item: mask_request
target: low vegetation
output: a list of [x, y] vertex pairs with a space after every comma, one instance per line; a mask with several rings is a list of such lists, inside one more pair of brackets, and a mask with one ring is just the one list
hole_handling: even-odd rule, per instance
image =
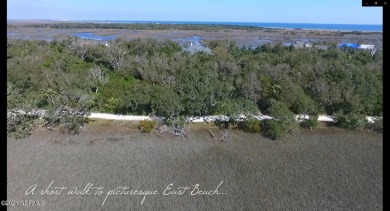
[[[58, 196], [49, 195], [29, 196], [34, 200], [45, 200], [47, 210], [99, 210], [103, 209], [122, 210], [125, 206], [129, 210], [195, 210], [237, 210], [383, 210], [383, 135], [372, 132], [360, 131], [347, 131], [336, 128], [322, 128], [311, 132], [304, 130], [275, 142], [255, 134], [229, 129], [232, 137], [225, 142], [220, 141], [225, 134], [225, 130], [220, 130], [216, 127], [210, 128], [216, 138], [214, 140], [206, 129], [198, 129], [197, 134], [183, 140], [169, 136], [161, 137], [154, 133], [146, 135], [138, 133], [135, 125], [129, 133], [129, 122], [121, 126], [117, 122], [101, 125], [96, 124], [77, 136], [65, 134], [54, 135], [44, 131], [36, 131], [28, 138], [7, 142], [7, 196], [12, 199], [25, 199], [25, 189], [33, 184], [32, 179], [38, 184], [37, 191], [45, 190], [53, 180], [51, 188], [65, 186], [69, 189], [76, 186], [81, 190], [92, 181], [95, 188], [103, 185], [105, 194], [93, 196], [67, 195], [68, 191]], [[128, 186], [130, 190], [158, 190], [159, 194], [154, 196], [148, 195], [142, 205], [143, 196], [131, 195], [109, 195], [103, 208], [101, 205], [108, 191], [120, 187]], [[207, 191], [214, 190], [223, 181], [218, 190], [225, 195], [190, 195], [194, 185], [199, 184], [201, 190]], [[178, 187], [191, 187], [182, 195], [164, 196], [163, 191], [173, 182], [172, 191], [176, 191]], [[204, 123], [203, 127], [212, 127]]]
[[367, 124], [367, 128], [369, 128], [371, 130], [378, 131], [376, 132], [383, 133], [383, 120], [381, 117], [380, 119], [376, 119], [375, 122], [371, 123], [369, 123]]
[[358, 114], [354, 113], [351, 113], [347, 114], [337, 114], [335, 118], [336, 124], [341, 127], [343, 128], [350, 129], [360, 129], [364, 128], [367, 124], [367, 121], [365, 116]]
[[156, 126], [156, 122], [147, 120], [143, 120], [139, 122], [138, 129], [142, 132], [148, 133], [152, 131], [155, 127]]
[[263, 125], [264, 130], [264, 134], [274, 140], [282, 138], [285, 134], [293, 129], [296, 123], [296, 121], [294, 115], [283, 102], [278, 101], [274, 100], [271, 100], [271, 104], [269, 107], [268, 111], [273, 118], [271, 119], [264, 120]]
[[255, 133], [260, 133], [261, 131], [261, 121], [257, 119], [253, 118], [250, 118], [244, 121], [239, 123], [239, 128], [246, 132]]
[[318, 117], [317, 115], [313, 115], [308, 118], [309, 119], [304, 119], [300, 121], [300, 126], [304, 128], [308, 128], [312, 129], [318, 126], [319, 122], [318, 121]]

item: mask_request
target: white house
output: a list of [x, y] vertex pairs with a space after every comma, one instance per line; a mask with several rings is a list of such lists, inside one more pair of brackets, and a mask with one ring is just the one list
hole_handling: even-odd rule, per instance
[[360, 44], [359, 48], [362, 49], [373, 49], [376, 47], [374, 45]]

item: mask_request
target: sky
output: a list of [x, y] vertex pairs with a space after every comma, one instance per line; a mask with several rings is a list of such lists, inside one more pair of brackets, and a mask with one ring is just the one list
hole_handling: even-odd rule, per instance
[[116, 20], [139, 21], [196, 21], [219, 22], [248, 22], [281, 23], [313, 23], [336, 24], [383, 24], [383, 9], [380, 7], [362, 7], [362, 0], [250, 0], [198, 0], [194, 1], [176, 0], [7, 0], [7, 19], [33, 19], [56, 20]]

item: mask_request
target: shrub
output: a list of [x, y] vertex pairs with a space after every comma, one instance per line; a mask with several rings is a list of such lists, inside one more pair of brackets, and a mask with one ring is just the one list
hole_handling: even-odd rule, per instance
[[112, 97], [108, 99], [103, 105], [103, 112], [110, 113], [115, 113], [119, 105], [120, 100], [118, 98], [114, 98]]
[[379, 119], [376, 119], [374, 123], [367, 124], [368, 129], [376, 131], [380, 133], [383, 133], [383, 119], [381, 118], [377, 118]]
[[271, 99], [270, 101], [270, 105], [268, 109], [269, 114], [273, 117], [272, 119], [264, 120], [262, 127], [265, 135], [269, 137], [274, 140], [282, 138], [286, 133], [290, 131], [297, 125], [295, 120], [294, 115], [283, 102], [278, 101]]
[[164, 119], [164, 124], [165, 124], [170, 127], [177, 128], [183, 128], [185, 123], [185, 118], [182, 116], [178, 116], [176, 117], [168, 117]]
[[287, 131], [286, 128], [281, 125], [280, 122], [277, 121], [272, 119], [266, 119], [268, 120], [264, 120], [263, 125], [265, 135], [269, 137], [274, 140], [276, 140], [282, 138]]
[[351, 130], [362, 129], [367, 123], [366, 117], [363, 115], [362, 115], [355, 113], [351, 113], [347, 114], [336, 114], [335, 117], [336, 125], [337, 125], [342, 128], [351, 129]]
[[217, 118], [214, 122], [214, 124], [220, 128], [221, 129], [228, 129], [230, 124], [230, 121], [226, 121], [218, 119]]
[[62, 108], [50, 110], [46, 112], [45, 116], [43, 117], [44, 123], [44, 127], [50, 130], [51, 130], [55, 127], [59, 126], [63, 126], [61, 132], [72, 134], [77, 134], [81, 131], [84, 126], [84, 125], [88, 123], [88, 117], [87, 119], [88, 113], [89, 113], [87, 109], [76, 109], [74, 110], [68, 107], [62, 107]]
[[318, 126], [318, 116], [316, 115], [314, 116], [310, 116], [309, 119], [304, 119], [300, 122], [300, 126], [306, 128], [314, 128]]
[[241, 122], [237, 121], [237, 118], [233, 116], [229, 116], [228, 114], [228, 120], [224, 119], [221, 119], [219, 118], [214, 121], [214, 124], [220, 128], [221, 129], [229, 129], [227, 128], [231, 127], [235, 128], [236, 126], [240, 127], [239, 123]]
[[89, 123], [88, 118], [78, 115], [70, 115], [66, 117], [65, 117], [62, 123], [64, 127], [64, 132], [66, 133], [73, 134], [77, 134], [81, 131], [85, 124]]
[[253, 118], [249, 118], [243, 122], [240, 122], [239, 126], [244, 132], [255, 133], [260, 133], [261, 129], [261, 121], [257, 119]]
[[30, 115], [26, 113], [18, 112], [8, 112], [7, 117], [7, 135], [15, 137], [16, 139], [23, 138], [24, 138], [30, 135], [35, 126], [35, 121], [38, 117], [34, 115]]
[[147, 120], [143, 120], [139, 122], [138, 129], [142, 130], [140, 131], [143, 132], [148, 133], [152, 131], [154, 128], [156, 124], [156, 122]]

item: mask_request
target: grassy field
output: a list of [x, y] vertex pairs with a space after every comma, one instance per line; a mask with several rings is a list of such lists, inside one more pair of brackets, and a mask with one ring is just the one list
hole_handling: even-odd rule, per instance
[[[128, 122], [94, 121], [81, 134], [73, 136], [60, 134], [56, 131], [52, 132], [37, 130], [28, 138], [16, 140], [9, 138], [7, 142], [8, 163], [7, 167], [8, 185], [8, 200], [45, 200], [45, 207], [33, 207], [28, 210], [202, 210], [382, 210], [383, 196], [383, 146], [382, 135], [374, 132], [357, 132], [331, 128], [316, 129], [312, 132], [303, 129], [278, 141], [272, 141], [258, 135], [232, 131], [232, 139], [229, 143], [213, 140], [207, 130], [209, 128], [219, 135], [218, 128], [205, 124], [192, 127], [192, 132], [188, 138], [184, 139], [166, 136], [160, 137], [155, 134], [141, 134], [136, 128], [136, 124]], [[141, 205], [143, 196], [126, 195], [114, 196], [106, 196], [110, 189], [127, 186], [132, 190], [158, 190], [158, 195], [147, 196]], [[74, 186], [82, 190], [89, 182], [95, 187], [103, 186], [103, 194], [95, 196], [95, 191], [90, 195], [66, 195]], [[199, 189], [209, 191], [214, 190], [223, 181], [218, 190], [219, 195], [190, 195], [195, 184], [199, 184]], [[54, 181], [49, 190], [62, 186], [67, 187], [60, 195], [40, 195], [39, 191], [46, 189]], [[183, 195], [163, 195], [164, 190], [173, 182], [172, 190], [177, 191], [178, 187], [190, 187]], [[26, 189], [37, 183], [35, 195], [25, 195]], [[12, 206], [9, 210], [26, 210], [24, 206]]]

